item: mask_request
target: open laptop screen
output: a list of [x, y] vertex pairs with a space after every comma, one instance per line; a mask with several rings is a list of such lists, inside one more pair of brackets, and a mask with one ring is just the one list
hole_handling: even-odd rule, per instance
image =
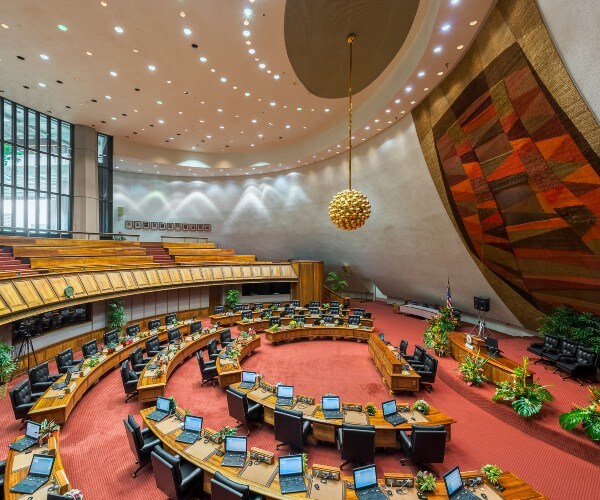
[[34, 455], [30, 466], [29, 473], [30, 475], [49, 476], [51, 473], [55, 458], [54, 456], [42, 455]]
[[246, 452], [247, 438], [243, 437], [227, 436], [225, 442], [225, 452], [233, 452], [244, 453]]
[[256, 377], [256, 372], [247, 371], [243, 371], [242, 374], [242, 382], [249, 383], [255, 383]]
[[298, 475], [302, 474], [303, 470], [302, 465], [302, 455], [291, 455], [286, 457], [279, 457], [279, 472], [280, 476]]
[[277, 397], [286, 398], [292, 398], [293, 396], [294, 387], [290, 386], [280, 385], [281, 386], [277, 386]]
[[157, 410], [163, 411], [166, 412], [170, 412], [171, 404], [171, 403], [170, 399], [162, 397], [158, 397], [157, 400], [156, 406]]
[[35, 422], [29, 421], [27, 421], [26, 428], [26, 436], [34, 439], [38, 439], [40, 431], [40, 424]]
[[384, 416], [396, 413], [397, 411], [397, 407], [396, 402], [395, 400], [391, 400], [386, 402], [382, 403], [382, 408]]
[[457, 466], [444, 475], [444, 480], [448, 495], [451, 496], [460, 490], [463, 486], [462, 479], [460, 473], [459, 467]]
[[192, 432], [200, 432], [202, 428], [203, 418], [201, 417], [186, 415], [184, 422], [184, 430]]
[[339, 397], [335, 396], [336, 397], [331, 397], [327, 396], [322, 398], [322, 406], [323, 410], [339, 410], [340, 404], [340, 402]]
[[357, 468], [353, 471], [354, 476], [355, 490], [375, 486], [377, 485], [376, 469], [375, 465], [368, 466]]

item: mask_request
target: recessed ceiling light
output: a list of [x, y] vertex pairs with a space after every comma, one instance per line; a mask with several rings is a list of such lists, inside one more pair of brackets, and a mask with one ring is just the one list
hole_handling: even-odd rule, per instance
[[430, 88], [426, 87], [425, 86], [424, 91], [428, 91], [429, 89]]
[[220, 129], [224, 129], [225, 128], [224, 125], [220, 125], [219, 127]]
[[469, 26], [474, 26], [476, 25], [478, 21], [476, 20], [471, 21], [469, 24], [471, 25]]
[[111, 76], [116, 77], [117, 75], [118, 74], [114, 71], [111, 71], [110, 74]]
[[192, 34], [192, 30], [188, 28], [184, 28], [183, 31], [184, 34], [188, 36]]
[[391, 111], [391, 109], [386, 109], [385, 111], [386, 113], [390, 113]]
[[379, 123], [381, 121], [379, 119], [375, 119], [374, 121], [375, 123]]
[[247, 97], [251, 95], [249, 92], [245, 92], [244, 96], [245, 95]]
[[207, 139], [211, 139], [213, 137], [211, 135], [207, 135], [206, 137]]
[[251, 23], [247, 20], [244, 20], [243, 24], [246, 26], [247, 26]]
[[164, 120], [160, 119], [159, 118], [158, 123], [163, 124], [164, 124]]
[[410, 86], [409, 86], [405, 88], [406, 92], [410, 92], [412, 91], [412, 87]]
[[276, 106], [276, 102], [272, 101], [271, 103], [270, 101], [270, 106], [272, 106], [272, 107]]
[[106, 95], [105, 97], [108, 101], [109, 99], [110, 101], [111, 97], [110, 95]]
[[411, 101], [411, 104], [414, 105], [415, 103], [415, 101]]
[[207, 62], [207, 58], [203, 56], [198, 59], [202, 62]]
[[216, 69], [215, 68], [211, 68], [210, 71], [214, 73], [215, 71], [216, 73]]
[[183, 11], [181, 11], [179, 15], [183, 18], [187, 17], [186, 16], [186, 13]]
[[252, 119], [251, 122], [253, 123], [257, 123], [257, 120], [256, 119]]
[[440, 53], [442, 49], [440, 46], [438, 46], [434, 48], [433, 51], [435, 53]]
[[267, 70], [267, 73], [270, 74], [271, 74], [272, 71], [271, 70]]
[[324, 111], [324, 112], [328, 113], [326, 112], [330, 112], [330, 109], [329, 108], [325, 108]]
[[124, 32], [123, 28], [119, 26], [115, 26], [114, 29], [117, 33], [122, 33]]
[[103, 7], [107, 7], [108, 4], [106, 3], [108, 2], [102, 1], [100, 3]]
[[50, 57], [45, 54], [40, 54], [40, 58], [44, 60], [48, 60], [49, 58]]
[[443, 71], [441, 71], [437, 73], [439, 75], [437, 76], [442, 76], [443, 75]]
[[370, 130], [370, 126], [366, 126], [365, 129], [366, 130]]
[[441, 31], [446, 32], [450, 30], [451, 26], [450, 24], [446, 24], [441, 27]]
[[117, 118], [115, 117], [111, 117], [111, 121], [112, 120], [116, 121]]
[[62, 31], [66, 31], [68, 30], [67, 26], [63, 25], [64, 24], [59, 24], [58, 27], [58, 29]]
[[248, 40], [244, 43], [246, 43], [246, 45], [250, 46], [252, 43], [250, 40]]
[[9, 29], [10, 28], [7, 24], [3, 23], [0, 26], [5, 29]]
[[227, 82], [227, 78], [226, 77], [222, 77], [221, 76], [220, 81], [224, 83]]
[[222, 112], [223, 110], [220, 108], [217, 109], [218, 112]]
[[135, 53], [138, 53], [139, 51], [139, 50], [134, 48], [134, 49], [131, 50]]
[[170, 84], [173, 82], [171, 80], [167, 80], [166, 83]]
[[298, 111], [302, 111], [303, 108], [301, 107], [297, 107], [296, 110]]
[[423, 71], [422, 71], [418, 73], [418, 76], [421, 77], [425, 76], [425, 72]]
[[251, 48], [248, 52], [252, 55], [255, 54], [255, 49]]
[[46, 84], [41, 82], [40, 82], [37, 84], [41, 87], [46, 87]]
[[243, 36], [248, 37], [249, 37], [251, 33], [250, 32], [249, 30], [245, 30], [242, 32]]
[[259, 68], [264, 69], [266, 66], [266, 64], [262, 63], [260, 63], [259, 66]]
[[263, 138], [264, 135], [262, 134], [258, 134], [259, 139], [260, 138]]
[[394, 102], [397, 104], [398, 104], [402, 101], [400, 99], [396, 99]]
[[91, 56], [94, 54], [92, 52], [88, 51], [85, 53], [89, 56]]
[[273, 78], [276, 80], [277, 80], [281, 77], [277, 74], [276, 74], [272, 76], [274, 77]]
[[286, 129], [290, 129], [291, 127], [291, 125], [287, 124], [285, 126]]
[[462, 50], [464, 47], [464, 45], [460, 44], [462, 45], [458, 45], [457, 48], [458, 50]]
[[156, 103], [160, 105], [164, 104], [163, 103], [161, 100], [157, 100]]
[[156, 69], [157, 68], [153, 65], [149, 65], [148, 68], [151, 71], [155, 71]]
[[461, 0], [451, 0], [451, 4], [453, 5], [457, 5], [460, 1]]

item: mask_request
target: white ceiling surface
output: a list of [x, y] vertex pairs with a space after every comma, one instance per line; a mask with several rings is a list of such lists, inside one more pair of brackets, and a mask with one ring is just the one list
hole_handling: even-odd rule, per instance
[[[286, 54], [283, 31], [284, 0], [183, 0], [175, 1], [155, 0], [22, 0], [0, 2], [0, 31], [0, 89], [6, 97], [74, 123], [95, 126], [98, 131], [115, 136], [115, 153], [122, 169], [152, 173], [187, 175], [193, 168], [196, 175], [239, 175], [290, 169], [330, 157], [345, 149], [347, 136], [347, 101], [322, 99], [309, 94], [297, 80]], [[355, 145], [367, 140], [403, 116], [443, 79], [470, 45], [494, 0], [422, 0], [413, 26], [404, 46], [378, 79], [355, 97]], [[252, 15], [244, 15], [244, 9], [252, 9]], [[59, 23], [67, 27], [67, 31], [58, 30]]]

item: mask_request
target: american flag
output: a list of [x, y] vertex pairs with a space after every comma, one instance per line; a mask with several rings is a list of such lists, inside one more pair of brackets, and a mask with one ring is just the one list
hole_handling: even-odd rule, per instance
[[448, 279], [447, 291], [446, 298], [446, 307], [451, 308], [452, 308], [452, 303], [451, 290], [449, 278]]

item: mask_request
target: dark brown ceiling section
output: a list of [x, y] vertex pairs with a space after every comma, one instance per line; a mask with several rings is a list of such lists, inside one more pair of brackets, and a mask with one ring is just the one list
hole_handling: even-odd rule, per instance
[[383, 71], [393, 59], [403, 44], [412, 26], [420, 0], [287, 0], [285, 12], [285, 40], [288, 56], [298, 78], [310, 93], [323, 98], [340, 98], [348, 95], [348, 66], [349, 62], [347, 38], [348, 33], [355, 33], [357, 37], [353, 49], [353, 93], [358, 93], [372, 83]]

